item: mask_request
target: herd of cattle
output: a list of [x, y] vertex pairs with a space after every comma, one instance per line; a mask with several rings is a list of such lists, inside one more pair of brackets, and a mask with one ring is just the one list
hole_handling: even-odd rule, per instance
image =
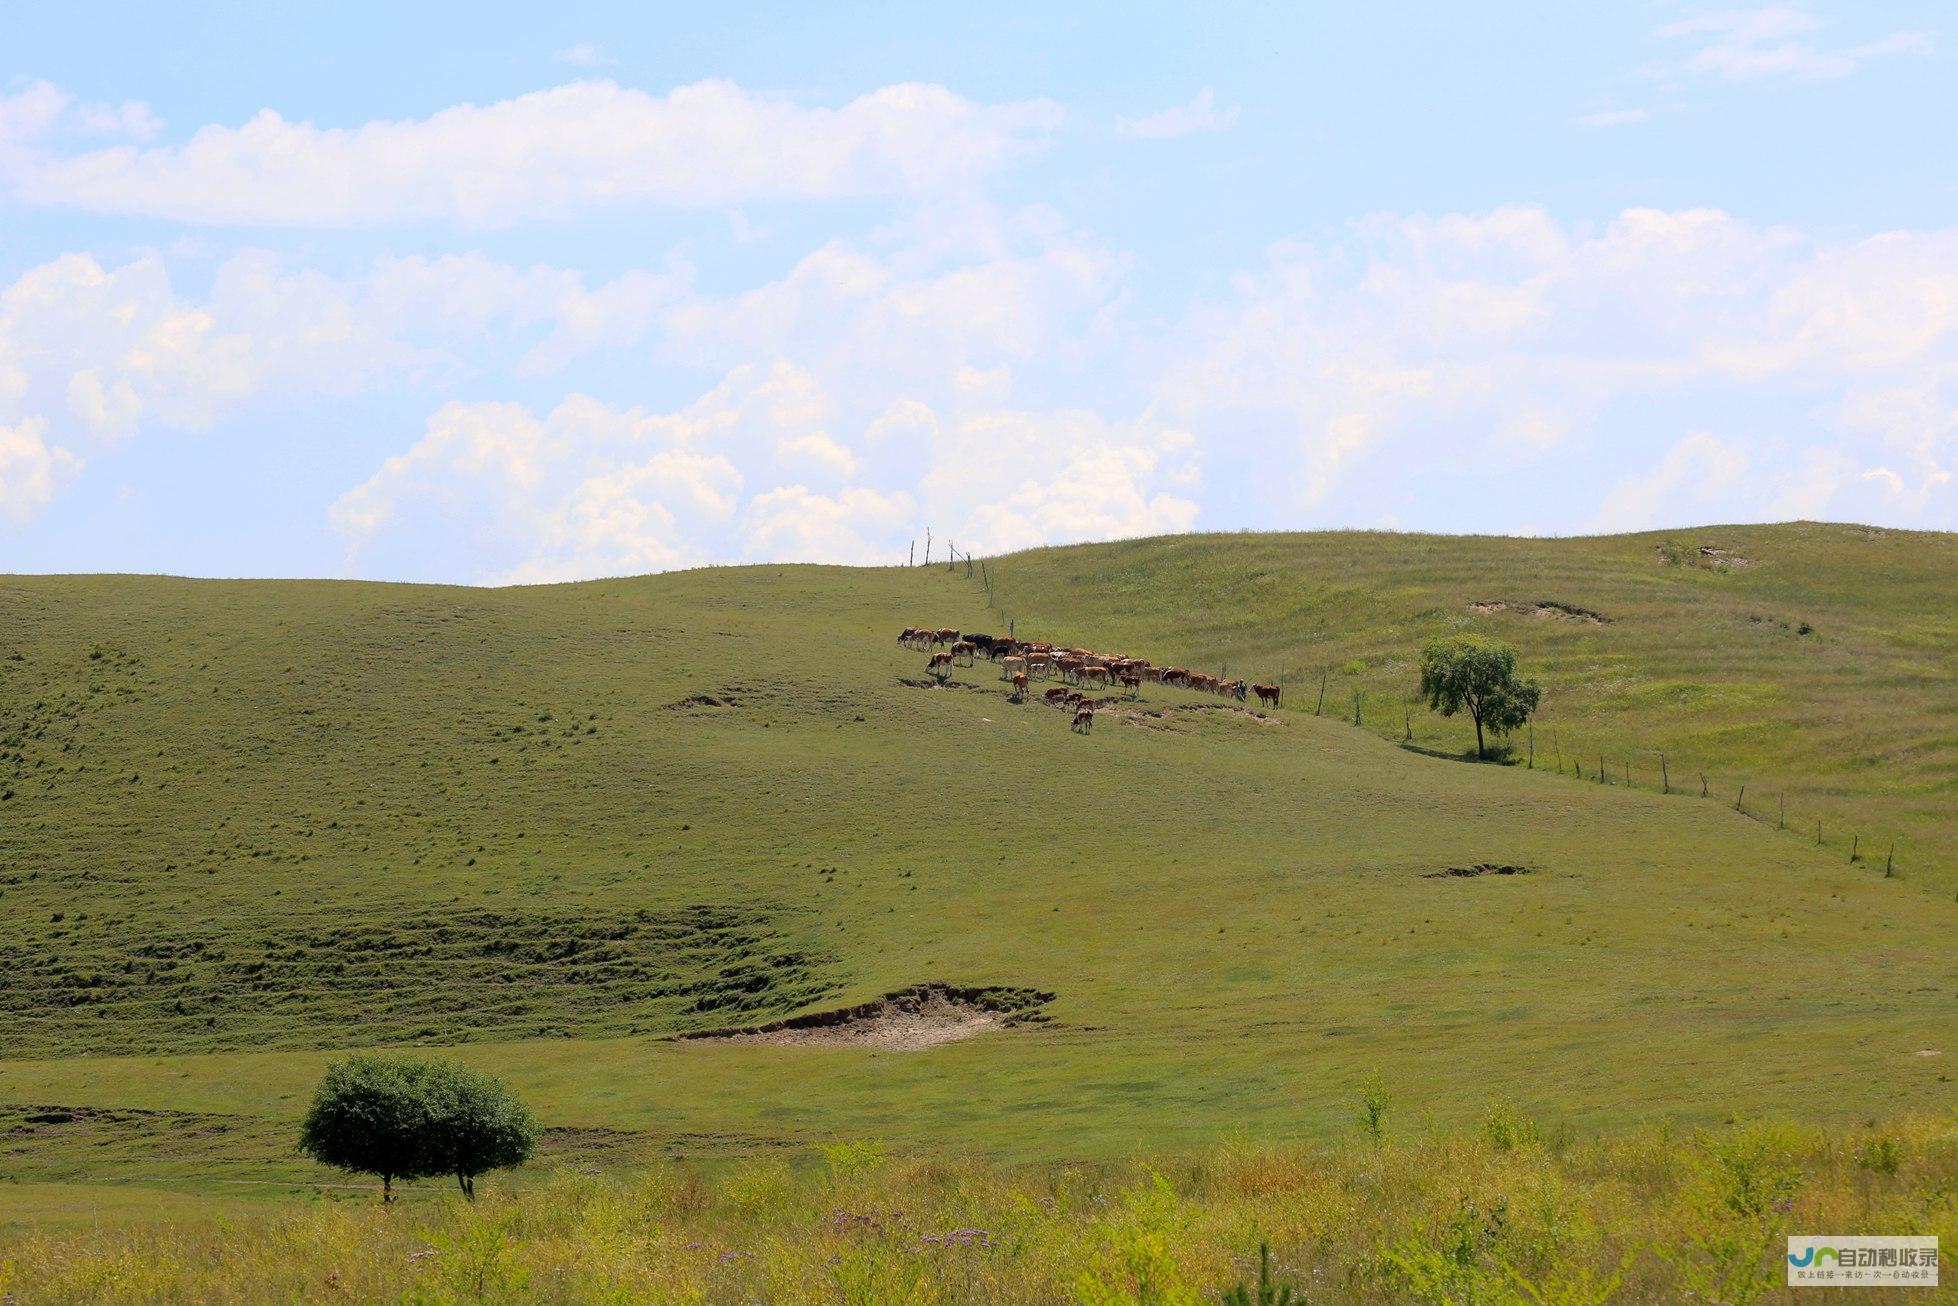
[[898, 638], [900, 646], [929, 652], [928, 672], [942, 680], [958, 665], [973, 666], [981, 655], [1001, 666], [1001, 678], [1011, 683], [1013, 701], [1025, 701], [1032, 680], [1058, 676], [1065, 684], [1045, 690], [1042, 700], [1050, 705], [1073, 709], [1073, 730], [1090, 732], [1098, 702], [1081, 691], [1092, 686], [1124, 689], [1129, 698], [1138, 697], [1144, 682], [1184, 688], [1242, 701], [1254, 692], [1261, 705], [1278, 706], [1281, 692], [1277, 684], [1248, 684], [1244, 679], [1224, 679], [1179, 667], [1158, 667], [1145, 660], [1075, 648], [1059, 648], [1044, 642], [961, 632], [954, 628], [906, 626]]

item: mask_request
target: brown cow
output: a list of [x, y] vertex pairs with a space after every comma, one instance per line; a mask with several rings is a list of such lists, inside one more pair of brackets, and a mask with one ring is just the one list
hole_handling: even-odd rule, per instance
[[1084, 702], [1078, 707], [1074, 716], [1071, 728], [1080, 733], [1088, 733], [1092, 730], [1094, 715], [1094, 708], [1091, 702]]
[[971, 666], [976, 662], [977, 644], [967, 640], [959, 640], [952, 645], [951, 652], [954, 659], [962, 657], [966, 659], [966, 665]]
[[1142, 676], [1134, 673], [1123, 673], [1120, 677], [1120, 683], [1128, 692], [1131, 698], [1139, 697]]
[[949, 652], [932, 653], [928, 662], [927, 671], [943, 679], [949, 674], [953, 666], [953, 658]]
[[1107, 666], [1085, 666], [1076, 674], [1080, 683], [1099, 683], [1105, 686], [1113, 684], [1113, 675]]
[[1274, 708], [1279, 706], [1281, 687], [1276, 684], [1266, 684], [1260, 683], [1253, 686], [1255, 692], [1261, 705], [1268, 703]]
[[1025, 672], [1018, 672], [1012, 677], [1013, 697], [1017, 700], [1023, 701], [1028, 690], [1029, 678]]
[[1045, 691], [1043, 698], [1045, 703], [1052, 705], [1057, 705], [1067, 698], [1069, 691], [1062, 687], [1054, 687]]

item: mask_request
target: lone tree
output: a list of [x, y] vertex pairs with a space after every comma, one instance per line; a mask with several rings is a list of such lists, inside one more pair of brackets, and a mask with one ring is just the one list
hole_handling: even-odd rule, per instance
[[382, 1180], [384, 1202], [392, 1201], [392, 1181], [453, 1174], [466, 1197], [473, 1199], [473, 1178], [487, 1170], [520, 1163], [531, 1154], [538, 1125], [525, 1107], [492, 1077], [448, 1063], [361, 1055], [330, 1066], [301, 1129], [300, 1149], [322, 1163], [352, 1172], [374, 1174]]
[[1535, 682], [1516, 677], [1515, 652], [1509, 646], [1477, 636], [1459, 636], [1429, 642], [1422, 652], [1420, 693], [1428, 698], [1430, 707], [1448, 717], [1465, 709], [1475, 722], [1478, 758], [1486, 757], [1484, 729], [1500, 735], [1521, 727], [1538, 706], [1541, 689]]

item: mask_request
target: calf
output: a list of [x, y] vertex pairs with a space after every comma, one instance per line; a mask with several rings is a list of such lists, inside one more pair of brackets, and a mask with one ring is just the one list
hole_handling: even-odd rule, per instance
[[1024, 700], [1029, 687], [1029, 676], [1023, 671], [1015, 674], [1012, 679], [1013, 691], [1013, 697], [1017, 700]]
[[928, 672], [935, 675], [942, 679], [949, 674], [953, 666], [953, 656], [948, 652], [938, 652], [930, 655], [927, 668]]
[[1091, 702], [1084, 702], [1076, 710], [1071, 727], [1074, 731], [1085, 734], [1091, 732], [1094, 718], [1094, 708]]

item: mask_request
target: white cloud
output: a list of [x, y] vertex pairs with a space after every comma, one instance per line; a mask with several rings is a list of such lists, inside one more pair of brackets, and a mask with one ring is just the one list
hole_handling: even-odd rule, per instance
[[1216, 104], [1213, 89], [1205, 86], [1191, 102], [1134, 118], [1120, 118], [1117, 122], [1117, 133], [1135, 139], [1170, 139], [1198, 133], [1222, 131], [1234, 125], [1240, 111], [1234, 106], [1220, 107]]
[[850, 565], [888, 565], [898, 560], [900, 543], [915, 520], [915, 504], [909, 492], [880, 493], [866, 488], [847, 489], [832, 497], [816, 494], [799, 484], [781, 487], [756, 496], [751, 505], [743, 532], [742, 551], [749, 559], [775, 561], [819, 561]]
[[785, 276], [745, 292], [719, 299], [698, 298], [676, 309], [666, 321], [669, 353], [684, 362], [724, 366], [756, 357], [793, 356], [830, 375], [848, 372], [875, 378], [878, 384], [941, 377], [952, 367], [1050, 356], [1079, 349], [1085, 333], [1078, 316], [1106, 302], [1124, 266], [1120, 257], [1090, 241], [1055, 227], [1039, 213], [1002, 221], [966, 214], [972, 228], [958, 233], [917, 221], [885, 234], [889, 247], [872, 249], [838, 239], [799, 260]]
[[777, 446], [779, 453], [786, 459], [813, 462], [841, 476], [847, 477], [855, 474], [858, 469], [857, 459], [850, 449], [820, 432], [813, 432], [806, 435], [783, 440]]
[[64, 152], [34, 146], [50, 113], [46, 92], [33, 92], [7, 113], [6, 136], [24, 144], [0, 155], [17, 198], [25, 202], [204, 223], [350, 227], [419, 220], [491, 227], [628, 204], [709, 207], [768, 200], [925, 195], [958, 189], [1016, 162], [1061, 126], [1062, 111], [1046, 100], [984, 106], [928, 83], [886, 86], [836, 108], [807, 106], [721, 81], [696, 82], [659, 97], [604, 81], [587, 80], [486, 105], [455, 105], [422, 119], [333, 128], [288, 120], [267, 108], [239, 127], [205, 125], [180, 144]]
[[101, 440], [126, 439], [145, 427], [201, 431], [249, 402], [354, 394], [392, 380], [453, 378], [483, 364], [486, 340], [506, 334], [519, 345], [511, 369], [523, 377], [556, 371], [587, 352], [635, 345], [685, 291], [686, 271], [631, 271], [593, 288], [577, 273], [545, 268], [517, 269], [475, 255], [378, 259], [363, 276], [344, 281], [287, 267], [266, 251], [246, 250], [219, 266], [207, 295], [190, 297], [175, 289], [162, 258], [152, 253], [108, 268], [89, 255], [70, 254], [29, 269], [0, 291], [0, 419], [29, 412], [76, 435]]
[[69, 451], [59, 446], [48, 444], [44, 437], [44, 424], [38, 419], [31, 418], [12, 426], [0, 424], [0, 520], [19, 525], [28, 520], [51, 499], [62, 484], [80, 471], [81, 461]]
[[[1195, 309], [1171, 344], [1157, 394], [1165, 413], [1201, 435], [1206, 454], [1219, 461], [1257, 460], [1261, 488], [1284, 515], [1348, 502], [1359, 487], [1390, 490], [1409, 465], [1492, 479], [1550, 458], [1578, 457], [1611, 411], [1695, 392], [1703, 402], [1773, 414], [1737, 427], [1723, 419], [1721, 440], [1774, 472], [1729, 488], [1729, 502], [1752, 517], [1778, 509], [1812, 515], [1854, 480], [1848, 462], [1812, 457], [1793, 472], [1775, 442], [1789, 435], [1818, 448], [1873, 436], [1915, 483], [1958, 461], [1958, 231], [1893, 232], [1847, 242], [1817, 240], [1788, 229], [1758, 227], [1714, 210], [1627, 210], [1602, 228], [1560, 225], [1538, 208], [1514, 207], [1479, 215], [1370, 218], [1327, 242], [1275, 245], [1265, 269], [1241, 277], [1231, 298]], [[1626, 522], [1642, 518], [1635, 485], [1616, 495], [1603, 517]], [[1786, 430], [1791, 400], [1815, 406], [1804, 429]], [[1581, 488], [1565, 497], [1579, 511]]]
[[816, 435], [807, 425], [828, 415], [827, 401], [809, 375], [789, 366], [739, 368], [695, 402], [671, 413], [615, 408], [588, 397], [572, 395], [541, 419], [517, 403], [449, 403], [432, 416], [421, 439], [335, 503], [329, 516], [355, 553], [396, 544], [408, 547], [431, 530], [486, 541], [486, 564], [475, 578], [504, 583], [659, 570], [728, 555], [742, 490], [751, 475], [767, 472], [779, 446]]
[[1900, 53], [1922, 53], [1930, 50], [1930, 39], [1922, 32], [1900, 31], [1867, 43], [1849, 46], [1825, 46], [1803, 39], [1825, 29], [1830, 23], [1806, 10], [1776, 6], [1706, 13], [1661, 26], [1655, 34], [1664, 39], [1692, 39], [1700, 47], [1673, 70], [1735, 81], [1775, 78], [1826, 80], [1849, 76], [1873, 60]]
[[928, 426], [934, 434], [930, 465], [919, 483], [926, 517], [941, 524], [958, 523], [950, 533], [964, 551], [994, 553], [1040, 545], [1166, 533], [1190, 529], [1200, 512], [1197, 501], [1168, 491], [1195, 484], [1194, 437], [1150, 418], [1111, 423], [1088, 409], [1028, 410], [983, 407], [964, 410], [948, 421], [933, 417]]
[[1702, 519], [1707, 508], [1720, 502], [1748, 470], [1749, 460], [1745, 450], [1708, 432], [1696, 432], [1674, 443], [1651, 471], [1626, 478], [1606, 494], [1592, 525], [1605, 532], [1640, 530], [1658, 526], [1690, 525]]

